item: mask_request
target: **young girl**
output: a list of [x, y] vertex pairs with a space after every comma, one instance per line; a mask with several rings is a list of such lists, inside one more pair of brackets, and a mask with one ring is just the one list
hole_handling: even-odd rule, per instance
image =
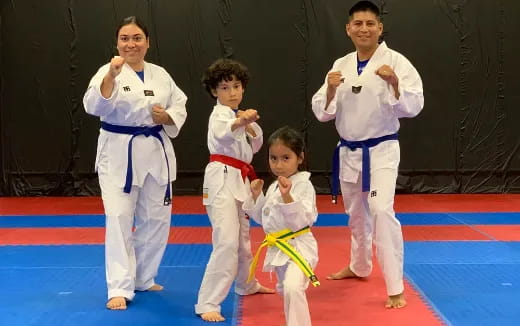
[[264, 263], [264, 271], [275, 271], [277, 276], [277, 291], [283, 295], [284, 301], [284, 309], [287, 326], [305, 326], [312, 325], [305, 292], [310, 280], [315, 286], [320, 285], [312, 270], [316, 265], [318, 260], [317, 243], [309, 228], [317, 219], [316, 197], [314, 188], [309, 179], [310, 172], [298, 171], [304, 159], [304, 141], [300, 133], [288, 127], [283, 127], [274, 132], [270, 137], [268, 142], [269, 150], [269, 163], [271, 171], [278, 179], [270, 185], [265, 196], [262, 191], [264, 181], [259, 179], [252, 181], [251, 186], [251, 195], [242, 206], [245, 212], [258, 223], [262, 225], [267, 236], [259, 250], [251, 267], [253, 274], [260, 249], [264, 246], [268, 246], [266, 257]]
[[221, 304], [227, 295], [235, 279], [235, 292], [240, 295], [247, 295], [257, 293], [274, 293], [274, 290], [263, 287], [257, 281], [247, 282], [249, 266], [252, 258], [249, 232], [250, 224], [241, 207], [243, 202], [250, 194], [249, 180], [256, 178], [251, 163], [254, 154], [259, 150], [263, 142], [262, 130], [256, 122], [259, 117], [255, 109], [238, 110], [249, 76], [247, 68], [234, 60], [219, 59], [208, 68], [203, 78], [203, 82], [209, 94], [217, 100], [209, 119], [208, 134], [208, 147], [210, 154], [210, 161], [205, 170], [203, 189], [203, 201], [212, 226], [212, 239], [213, 249], [201, 285], [195, 311], [204, 321], [217, 322], [226, 320], [221, 313]]

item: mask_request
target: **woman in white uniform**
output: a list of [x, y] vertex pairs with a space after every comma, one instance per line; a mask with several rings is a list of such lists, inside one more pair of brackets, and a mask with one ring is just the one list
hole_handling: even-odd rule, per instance
[[385, 305], [388, 309], [405, 307], [403, 276], [403, 241], [401, 227], [393, 209], [395, 190], [400, 154], [398, 138], [399, 118], [416, 116], [422, 109], [424, 102], [421, 77], [411, 63], [401, 54], [388, 48], [385, 42], [378, 44], [383, 29], [378, 7], [369, 1], [360, 1], [349, 10], [349, 21], [346, 27], [347, 34], [355, 45], [356, 51], [336, 60], [323, 85], [312, 98], [312, 109], [318, 120], [323, 122], [335, 119], [336, 128], [341, 138], [335, 154], [333, 173], [333, 195], [337, 194], [337, 182], [339, 178], [345, 208], [350, 217], [349, 224], [351, 231], [351, 262], [342, 270], [329, 276], [329, 280], [368, 276], [372, 270], [372, 240], [376, 247], [376, 255], [386, 283], [388, 298]]
[[240, 63], [229, 59], [219, 59], [208, 68], [202, 80], [209, 94], [217, 100], [209, 119], [208, 128], [208, 147], [210, 154], [210, 161], [206, 167], [203, 186], [203, 201], [212, 226], [212, 240], [213, 250], [206, 268], [195, 307], [195, 311], [204, 321], [219, 322], [226, 320], [221, 313], [221, 305], [235, 280], [235, 292], [240, 295], [247, 295], [257, 293], [274, 293], [274, 290], [263, 287], [256, 281], [247, 283], [248, 270], [252, 257], [249, 231], [250, 223], [242, 209], [242, 204], [250, 193], [249, 182], [256, 178], [251, 162], [254, 154], [261, 148], [263, 141], [262, 129], [256, 122], [260, 117], [255, 109], [238, 110], [249, 78], [248, 69]]
[[105, 258], [108, 293], [107, 308], [117, 310], [126, 309], [128, 301], [133, 299], [135, 291], [157, 291], [163, 288], [154, 281], [168, 240], [171, 216], [171, 183], [176, 178], [176, 159], [170, 137], [176, 137], [185, 121], [187, 114], [185, 106], [187, 99], [164, 68], [144, 61], [149, 45], [148, 29], [134, 16], [123, 19], [116, 33], [119, 56], [114, 57], [109, 63], [101, 67], [91, 80], [84, 98], [84, 106], [87, 113], [100, 117], [101, 125], [95, 166], [98, 174], [106, 218]]
[[[312, 270], [318, 262], [318, 251], [316, 239], [310, 231], [310, 227], [315, 223], [318, 215], [316, 204], [316, 197], [314, 188], [309, 179], [311, 173], [298, 170], [304, 159], [304, 143], [302, 135], [289, 127], [282, 127], [271, 135], [268, 142], [269, 148], [269, 164], [272, 172], [278, 179], [269, 186], [265, 197], [262, 191], [264, 182], [260, 179], [254, 180], [251, 184], [251, 194], [243, 205], [245, 212], [258, 223], [262, 225], [265, 232], [270, 237], [278, 239], [280, 247], [273, 243], [269, 244], [264, 262], [264, 271], [275, 271], [277, 276], [277, 291], [284, 297], [284, 309], [286, 321], [286, 326], [311, 326], [311, 319], [305, 292], [311, 280], [315, 286], [320, 285]], [[250, 271], [254, 273], [258, 253]], [[266, 237], [265, 246], [270, 242]]]

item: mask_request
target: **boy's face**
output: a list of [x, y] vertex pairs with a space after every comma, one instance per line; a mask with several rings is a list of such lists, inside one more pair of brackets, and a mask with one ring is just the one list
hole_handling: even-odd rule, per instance
[[373, 49], [377, 46], [379, 38], [383, 30], [383, 24], [379, 22], [375, 14], [369, 11], [362, 11], [354, 13], [346, 27], [347, 34], [351, 39], [357, 50], [369, 50]]
[[244, 91], [241, 81], [239, 80], [233, 75], [231, 81], [222, 80], [212, 92], [213, 96], [217, 97], [218, 101], [223, 105], [227, 106], [233, 109], [237, 109], [242, 100]]

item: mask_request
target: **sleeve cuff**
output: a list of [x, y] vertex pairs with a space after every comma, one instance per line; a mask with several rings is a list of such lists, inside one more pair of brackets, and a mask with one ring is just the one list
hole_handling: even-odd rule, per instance
[[325, 106], [322, 110], [323, 115], [326, 116], [335, 116], [337, 108], [337, 94], [330, 102], [327, 110], [325, 110]]
[[103, 81], [103, 78], [101, 81], [95, 88], [97, 93], [98, 93], [100, 100], [101, 101], [107, 102], [107, 103], [112, 101], [115, 97], [118, 91], [119, 87], [119, 82], [116, 77], [116, 79], [114, 82], [114, 86], [111, 94], [109, 98], [106, 98], [102, 95], [101, 90], [101, 85]]
[[179, 129], [175, 124], [173, 125], [163, 125], [163, 127], [167, 135], [171, 138], [175, 138], [179, 133]]

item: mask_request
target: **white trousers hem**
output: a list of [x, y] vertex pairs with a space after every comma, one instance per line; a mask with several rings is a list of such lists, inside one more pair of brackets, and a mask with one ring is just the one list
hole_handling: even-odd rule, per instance
[[130, 301], [134, 299], [135, 293], [132, 291], [125, 290], [121, 289], [112, 289], [108, 291], [108, 299], [110, 299], [116, 297], [123, 297]]

